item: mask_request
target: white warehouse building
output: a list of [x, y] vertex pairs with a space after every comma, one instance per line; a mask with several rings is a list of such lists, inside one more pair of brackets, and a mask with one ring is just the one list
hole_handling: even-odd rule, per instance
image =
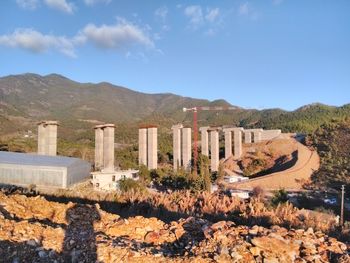
[[77, 158], [31, 154], [8, 152], [0, 152], [0, 184], [8, 184], [22, 186], [35, 185], [39, 187], [67, 188], [72, 185], [88, 178], [90, 173], [91, 167], [90, 163]]

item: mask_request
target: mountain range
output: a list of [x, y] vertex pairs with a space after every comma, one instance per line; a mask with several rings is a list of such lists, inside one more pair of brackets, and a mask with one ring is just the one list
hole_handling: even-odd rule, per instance
[[[38, 121], [46, 119], [60, 120], [64, 137], [72, 138], [78, 134], [82, 137], [87, 131], [90, 135], [94, 125], [103, 122], [111, 122], [116, 124], [121, 128], [134, 127], [140, 124], [157, 124], [167, 129], [174, 123], [181, 122], [188, 126], [192, 125], [192, 114], [182, 112], [182, 107], [205, 106], [233, 106], [223, 99], [211, 101], [180, 96], [168, 93], [158, 94], [148, 94], [139, 92], [123, 87], [104, 82], [95, 84], [91, 83], [79, 83], [57, 74], [42, 76], [36, 74], [29, 73], [25, 74], [0, 77], [0, 135], [11, 134], [35, 128]], [[321, 124], [334, 118], [342, 118], [350, 115], [350, 103], [340, 107], [335, 107], [316, 103], [304, 106], [294, 111], [287, 111], [280, 109], [255, 110], [238, 107], [234, 110], [218, 112], [200, 112], [198, 121], [199, 125], [216, 125], [229, 124], [246, 127], [280, 128], [284, 131], [303, 132], [311, 132]]]

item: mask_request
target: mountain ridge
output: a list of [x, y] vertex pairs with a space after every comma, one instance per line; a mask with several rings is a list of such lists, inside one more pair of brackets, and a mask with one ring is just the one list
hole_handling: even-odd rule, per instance
[[[0, 78], [0, 118], [5, 125], [0, 126], [0, 135], [26, 129], [34, 129], [37, 121], [44, 119], [55, 119], [74, 130], [78, 128], [84, 130], [91, 128], [91, 122], [109, 122], [132, 125], [139, 123], [155, 123], [168, 128], [174, 123], [182, 122], [189, 127], [192, 123], [192, 114], [183, 112], [182, 107], [207, 106], [235, 106], [223, 99], [217, 99], [212, 101], [181, 96], [171, 93], [158, 93], [154, 94], [141, 92], [106, 82], [94, 83], [81, 83], [55, 73], [42, 76], [34, 73], [24, 73], [26, 74], [4, 76]], [[309, 132], [317, 128], [320, 123], [331, 119], [350, 115], [350, 104], [337, 107], [316, 103], [303, 106], [293, 111], [287, 111], [283, 109], [265, 109], [261, 110], [238, 107], [234, 110], [218, 112], [199, 112], [198, 125], [215, 125], [228, 124], [246, 127], [280, 128], [284, 131]], [[90, 126], [85, 123], [90, 121]]]

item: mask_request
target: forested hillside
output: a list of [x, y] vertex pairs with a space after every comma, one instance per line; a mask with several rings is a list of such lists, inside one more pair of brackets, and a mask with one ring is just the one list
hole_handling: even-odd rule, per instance
[[309, 143], [316, 148], [321, 158], [321, 168], [313, 176], [313, 181], [315, 185], [324, 188], [331, 188], [339, 191], [342, 184], [347, 185], [347, 189], [350, 190], [350, 117], [343, 121], [334, 121], [323, 125], [319, 128], [316, 131], [313, 135], [309, 137]]
[[[136, 141], [137, 128], [138, 124], [150, 123], [159, 125], [164, 132], [169, 132], [172, 124], [181, 122], [188, 126], [192, 126], [192, 113], [184, 113], [181, 108], [196, 106], [233, 106], [224, 100], [211, 101], [184, 97], [168, 93], [160, 94], [147, 94], [138, 92], [122, 87], [103, 82], [98, 84], [88, 83], [79, 83], [56, 74], [44, 76], [33, 74], [25, 74], [21, 75], [14, 75], [0, 78], [0, 135], [14, 135], [29, 130], [36, 131], [36, 122], [45, 119], [53, 119], [61, 122], [60, 131], [60, 137], [72, 141], [92, 140], [93, 136], [93, 126], [101, 122], [112, 122], [118, 125], [116, 136], [121, 143], [132, 143]], [[198, 125], [226, 125], [230, 124], [250, 128], [256, 127], [269, 128], [279, 128], [286, 132], [295, 132], [310, 133], [317, 129], [320, 125], [333, 119], [341, 119], [350, 115], [350, 104], [339, 107], [335, 107], [319, 104], [310, 104], [291, 112], [280, 109], [268, 109], [264, 110], [244, 109], [239, 107], [235, 110], [216, 112], [200, 112], [198, 116]]]

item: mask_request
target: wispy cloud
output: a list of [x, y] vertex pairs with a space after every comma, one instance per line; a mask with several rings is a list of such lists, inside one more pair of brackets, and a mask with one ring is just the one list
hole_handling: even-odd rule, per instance
[[53, 9], [55, 9], [66, 13], [71, 14], [74, 12], [74, 8], [75, 8], [74, 4], [65, 0], [44, 0], [44, 3], [49, 7]]
[[84, 0], [84, 3], [89, 6], [93, 6], [97, 4], [108, 4], [112, 1], [110, 0]]
[[207, 21], [208, 20], [209, 22], [213, 22], [219, 17], [220, 13], [220, 12], [219, 8], [215, 8], [213, 9], [209, 9], [208, 8], [207, 13], [205, 17]]
[[118, 23], [114, 25], [105, 25], [97, 26], [93, 24], [88, 24], [80, 33], [80, 37], [86, 41], [93, 43], [97, 47], [105, 49], [120, 49], [127, 48], [136, 44], [144, 46], [150, 48], [154, 47], [154, 43], [148, 35], [146, 31], [135, 25], [123, 19], [119, 19]]
[[154, 15], [159, 18], [160, 18], [164, 23], [166, 19], [168, 14], [168, 8], [166, 6], [162, 6], [164, 7], [161, 7], [155, 10]]
[[184, 10], [184, 14], [190, 19], [189, 24], [195, 28], [206, 23], [213, 23], [219, 18], [220, 14], [220, 9], [218, 8], [208, 8], [204, 11], [202, 7], [198, 5], [190, 5], [192, 6], [187, 6]]
[[164, 33], [170, 30], [170, 27], [168, 23], [167, 22], [167, 18], [169, 11], [167, 7], [165, 6], [164, 6], [157, 8], [154, 12], [154, 14], [155, 18], [160, 25], [159, 25], [160, 27], [159, 32], [155, 33], [154, 34], [154, 39], [159, 40], [163, 38], [162, 36], [163, 34]]
[[192, 6], [187, 6], [184, 11], [184, 13], [190, 20], [190, 24], [195, 28], [202, 24], [203, 22], [203, 14], [201, 6], [197, 5], [190, 5]]
[[254, 20], [258, 19], [259, 15], [259, 14], [254, 8], [251, 3], [247, 2], [245, 2], [240, 5], [238, 9], [238, 14], [242, 16], [245, 16], [253, 20]]
[[17, 5], [22, 8], [25, 9], [33, 10], [37, 8], [39, 4], [39, 0], [16, 0]]
[[220, 9], [216, 7], [217, 8], [208, 8], [210, 7], [205, 8], [205, 9], [198, 5], [192, 5], [184, 8], [184, 12], [185, 16], [189, 18], [189, 28], [196, 30], [200, 28], [201, 28], [205, 29], [204, 34], [208, 36], [213, 36], [216, 32], [219, 25], [221, 24], [222, 20]]
[[50, 50], [57, 50], [62, 53], [70, 57], [75, 57], [76, 55], [74, 49], [74, 41], [64, 36], [46, 35], [32, 29], [16, 29], [12, 34], [0, 36], [0, 45], [6, 46], [14, 48], [20, 48], [35, 53], [41, 53], [46, 52]]

